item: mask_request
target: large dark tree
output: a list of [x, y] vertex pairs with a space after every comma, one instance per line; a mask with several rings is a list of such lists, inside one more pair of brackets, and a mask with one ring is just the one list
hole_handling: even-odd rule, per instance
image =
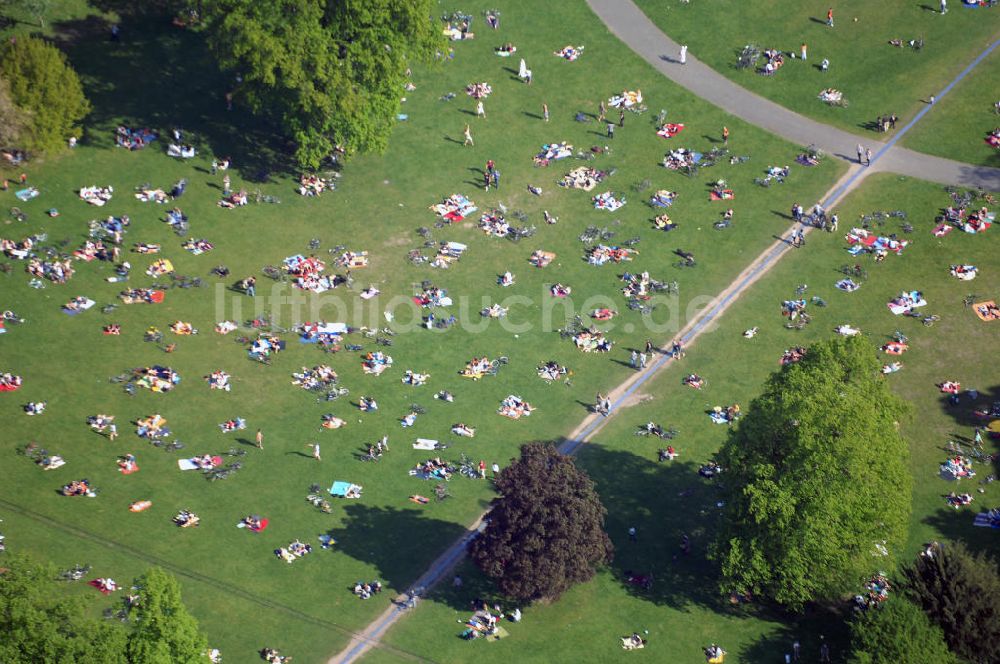
[[14, 104], [25, 113], [23, 119], [26, 129], [23, 133], [23, 147], [40, 152], [53, 152], [65, 147], [67, 139], [76, 132], [75, 124], [89, 113], [90, 108], [77, 75], [61, 51], [43, 40], [30, 37], [19, 37], [7, 46], [0, 60], [0, 75], [9, 85], [10, 97]]
[[26, 664], [40, 662], [72, 662], [80, 664], [125, 664], [126, 630], [117, 623], [101, 622], [86, 617], [88, 604], [96, 595], [70, 595], [55, 581], [56, 573], [52, 566], [38, 565], [19, 555], [3, 559], [3, 570], [0, 574], [0, 661], [9, 664]]
[[384, 151], [399, 109], [409, 65], [430, 59], [443, 42], [443, 37], [432, 17], [434, 2], [428, 0], [296, 0], [204, 0], [209, 44], [223, 68], [241, 76], [235, 95], [257, 113], [265, 114], [281, 125], [296, 145], [296, 158], [302, 166], [315, 167], [339, 145], [349, 152]]
[[907, 591], [937, 625], [942, 628], [947, 642], [953, 651], [969, 661], [979, 664], [1000, 662], [1000, 579], [997, 561], [982, 554], [973, 555], [959, 541], [932, 549], [932, 555], [919, 557], [916, 562], [904, 570], [908, 585]]
[[570, 457], [561, 454], [549, 444], [533, 443], [522, 446], [520, 458], [502, 471], [495, 483], [500, 496], [496, 499], [483, 532], [470, 546], [470, 556], [488, 577], [493, 578], [504, 595], [526, 601], [556, 598], [574, 584], [592, 579], [596, 567], [612, 560], [613, 547], [603, 528], [606, 512], [589, 477], [575, 465]]
[[899, 664], [903, 662], [919, 662], [923, 664], [955, 664], [957, 658], [949, 650], [940, 627], [932, 623], [920, 607], [902, 596], [895, 596], [857, 616], [850, 625], [852, 651], [848, 664]]
[[839, 338], [814, 345], [802, 360], [773, 374], [720, 451], [725, 509], [712, 554], [721, 566], [723, 591], [758, 594], [796, 610], [813, 599], [831, 596], [853, 588], [877, 565], [889, 564], [872, 558], [878, 544], [884, 542], [891, 554], [906, 538], [910, 506], [911, 482], [907, 467], [908, 447], [896, 429], [905, 405], [889, 391], [871, 343], [863, 338]]

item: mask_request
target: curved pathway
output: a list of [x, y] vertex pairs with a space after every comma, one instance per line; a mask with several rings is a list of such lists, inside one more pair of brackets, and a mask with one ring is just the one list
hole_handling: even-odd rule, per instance
[[[738, 85], [698, 60], [688, 52], [685, 66], [678, 63], [680, 45], [662, 32], [631, 0], [586, 0], [589, 7], [616, 37], [665, 76], [694, 94], [733, 115], [790, 141], [803, 145], [814, 144], [825, 152], [848, 161], [856, 162], [856, 146], [861, 143], [870, 148], [881, 157], [878, 169], [951, 185], [982, 187], [989, 190], [1000, 190], [1000, 169], [964, 163], [916, 152], [895, 146], [900, 137], [933, 107], [928, 104], [887, 143], [876, 141], [815, 121], [768, 100]], [[997, 39], [936, 96], [938, 102], [986, 56], [1000, 45]]]

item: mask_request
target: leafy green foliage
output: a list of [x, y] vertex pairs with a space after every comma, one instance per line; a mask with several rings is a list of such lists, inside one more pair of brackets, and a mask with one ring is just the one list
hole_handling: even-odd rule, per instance
[[4, 79], [0, 77], [0, 146], [7, 147], [19, 147], [23, 139], [25, 130], [28, 123], [28, 117], [26, 113], [15, 105], [12, 99], [9, 83]]
[[135, 628], [128, 641], [127, 649], [129, 661], [144, 664], [199, 664], [203, 662], [207, 644], [205, 636], [200, 633], [197, 622], [182, 604], [179, 585], [174, 577], [160, 568], [154, 567], [136, 582], [140, 590], [139, 604], [135, 612]]
[[1000, 661], [1000, 578], [996, 561], [982, 554], [974, 555], [959, 541], [932, 549], [933, 555], [921, 557], [904, 571], [910, 595], [944, 631], [945, 639], [953, 651], [969, 661], [983, 664]]
[[595, 490], [592, 480], [567, 457], [548, 444], [531, 443], [522, 446], [520, 458], [502, 471], [495, 483], [501, 497], [496, 500], [483, 533], [471, 543], [470, 552], [472, 559], [486, 575], [494, 579], [503, 595], [522, 600], [555, 599], [575, 583], [590, 580], [597, 566], [611, 561], [614, 549], [603, 527], [606, 512]]
[[37, 152], [53, 152], [65, 147], [66, 141], [73, 133], [75, 124], [88, 114], [90, 108], [77, 74], [68, 63], [63, 53], [53, 46], [37, 38], [21, 37], [8, 44], [0, 62], [0, 76], [8, 82], [13, 102], [28, 114], [27, 121], [28, 125], [24, 147]]
[[407, 69], [412, 62], [428, 60], [443, 40], [431, 18], [431, 0], [417, 0], [402, 3], [389, 0], [271, 0], [249, 3], [238, 0], [213, 0], [205, 5], [210, 45], [223, 68], [237, 71], [242, 79], [235, 94], [256, 112], [271, 114], [296, 144], [296, 159], [302, 166], [315, 167], [338, 146], [349, 152], [384, 152], [403, 95]]
[[954, 664], [958, 660], [948, 649], [942, 630], [931, 622], [921, 608], [902, 596], [894, 596], [887, 601], [859, 615], [850, 623], [852, 652], [848, 662], [852, 664], [896, 664], [907, 661], [925, 664]]
[[869, 340], [859, 338], [839, 338], [812, 346], [804, 359], [773, 374], [737, 428], [732, 431], [718, 456], [723, 469], [725, 512], [712, 553], [721, 566], [723, 590], [764, 596], [797, 610], [806, 602], [846, 591], [872, 570], [875, 545], [884, 541], [891, 552], [905, 540], [909, 515], [911, 487], [907, 466], [908, 450], [896, 427], [905, 405], [888, 390]]
[[56, 574], [54, 567], [35, 564], [25, 557], [16, 556], [4, 559], [5, 570], [0, 575], [0, 661], [12, 664], [42, 662], [92, 664], [125, 664], [126, 631], [116, 623], [101, 622], [83, 617], [89, 600], [92, 596], [68, 595], [66, 587], [60, 587], [55, 580]]

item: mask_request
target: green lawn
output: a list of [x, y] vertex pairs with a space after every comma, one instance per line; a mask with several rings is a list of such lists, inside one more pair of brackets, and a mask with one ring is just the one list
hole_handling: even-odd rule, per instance
[[903, 139], [902, 144], [915, 150], [976, 164], [1000, 166], [1000, 150], [985, 143], [986, 134], [1000, 125], [1000, 117], [993, 107], [1000, 98], [1000, 50], [996, 50], [983, 60], [976, 70], [960, 83], [928, 113], [920, 123]]
[[[621, 413], [580, 454], [580, 463], [595, 480], [609, 514], [607, 528], [616, 545], [615, 562], [592, 582], [575, 588], [555, 604], [527, 609], [521, 624], [508, 627], [513, 636], [496, 644], [467, 643], [457, 637], [472, 597], [490, 595], [478, 573], [466, 565], [462, 591], [446, 586], [388, 635], [388, 643], [443, 662], [475, 657], [479, 661], [606, 661], [619, 653], [618, 636], [648, 629], [650, 646], [633, 656], [651, 661], [696, 661], [701, 647], [717, 641], [739, 662], [779, 661], [798, 638], [808, 659], [819, 650], [819, 633], [835, 643], [834, 655], [844, 652], [840, 618], [816, 607], [800, 618], [763, 611], [735, 609], [714, 595], [715, 576], [704, 555], [718, 513], [713, 485], [695, 472], [721, 445], [727, 428], [710, 423], [705, 410], [737, 402], [746, 407], [787, 348], [831, 336], [834, 326], [846, 323], [859, 327], [874, 345], [882, 346], [897, 327], [910, 337], [911, 348], [901, 359], [905, 368], [886, 378], [913, 409], [901, 421], [910, 446], [914, 484], [912, 525], [908, 544], [899, 557], [906, 561], [931, 539], [963, 539], [976, 549], [995, 550], [996, 531], [971, 527], [974, 514], [997, 505], [1000, 493], [994, 483], [978, 494], [978, 479], [956, 486], [937, 477], [948, 440], [969, 440], [972, 403], [965, 397], [958, 408], [947, 407], [935, 384], [952, 379], [981, 392], [977, 406], [988, 405], [999, 396], [994, 369], [983, 357], [1000, 338], [1000, 328], [979, 321], [961, 301], [971, 290], [992, 299], [1000, 288], [994, 237], [954, 233], [940, 240], [931, 235], [936, 212], [951, 201], [940, 186], [879, 174], [839, 205], [840, 234], [810, 234], [806, 247], [785, 258], [726, 313], [719, 325], [689, 348], [686, 358], [638, 391], [649, 399]], [[901, 256], [890, 255], [881, 265], [861, 259], [871, 278], [858, 291], [848, 294], [834, 289], [839, 267], [851, 260], [843, 237], [858, 214], [904, 209], [916, 230], [904, 236], [898, 222], [886, 223], [883, 233], [896, 233], [912, 242]], [[786, 330], [779, 312], [783, 300], [795, 298], [795, 285], [808, 284], [806, 296], [821, 296], [827, 307], [809, 306], [814, 321], [804, 331]], [[922, 289], [929, 303], [924, 310], [942, 317], [932, 328], [891, 314], [884, 304], [903, 290]], [[656, 451], [664, 442], [632, 436], [637, 426], [650, 420], [677, 428], [679, 460], [657, 464]], [[967, 284], [947, 274], [953, 263], [972, 263], [980, 267], [980, 277]], [[943, 495], [954, 489], [972, 492], [976, 502], [958, 511], [946, 506]], [[655, 577], [652, 591], [639, 590], [622, 580], [627, 571]], [[682, 385], [681, 378], [694, 371], [709, 381], [701, 392]], [[690, 534], [694, 551], [689, 558], [678, 554], [682, 534]], [[873, 559], [871, 570], [892, 569], [889, 560]], [[638, 528], [638, 543], [629, 542], [626, 533], [631, 525]], [[761, 332], [747, 341], [741, 332], [756, 325]], [[980, 479], [996, 471], [977, 463]]]
[[[897, 130], [919, 111], [929, 96], [939, 92], [997, 37], [997, 9], [967, 9], [955, 0], [946, 16], [938, 14], [938, 1], [889, 0], [882, 2], [801, 3], [788, 0], [761, 0], [751, 3], [729, 0], [684, 3], [680, 0], [636, 0], [638, 4], [659, 27], [679, 43], [687, 43], [693, 55], [742, 86], [813, 119], [857, 133], [886, 138], [868, 128], [879, 115], [895, 113], [900, 119]], [[952, 121], [935, 124], [934, 134], [942, 147], [931, 152], [984, 164], [989, 155], [967, 148], [955, 152], [951, 146], [970, 144], [982, 137], [972, 136], [966, 127], [983, 109], [955, 111]], [[740, 50], [747, 43], [794, 54], [774, 76], [768, 77], [735, 67]], [[839, 88], [850, 102], [847, 108], [830, 107], [817, 99], [818, 92], [827, 87]], [[899, 38], [905, 41], [922, 37], [926, 46], [921, 50], [892, 47], [888, 41]], [[835, 28], [826, 27], [826, 9], [834, 7]], [[802, 43], [808, 46], [808, 61], [798, 59]], [[824, 58], [830, 61], [829, 71], [821, 71], [819, 65]], [[912, 146], [929, 147], [930, 137]], [[988, 69], [989, 62], [982, 62], [979, 69]]]
[[[619, 383], [627, 374], [628, 348], [666, 340], [788, 225], [782, 213], [793, 201], [816, 201], [844, 169], [831, 161], [813, 169], [794, 168], [788, 183], [765, 190], [751, 183], [770, 164], [790, 164], [800, 149], [744, 125], [672, 86], [608, 34], [581, 2], [566, 3], [553, 27], [548, 9], [522, 0], [503, 4], [503, 27], [495, 36], [479, 27], [476, 41], [454, 44], [454, 58], [435, 68], [419, 68], [388, 154], [355, 159], [346, 170], [337, 191], [314, 200], [295, 195], [290, 179], [280, 175], [282, 145], [238, 108], [228, 114], [221, 99], [224, 83], [193, 33], [172, 29], [164, 16], [124, 17], [122, 43], [111, 43], [100, 20], [71, 18], [58, 23], [57, 37], [80, 72], [95, 108], [77, 151], [28, 168], [29, 180], [43, 195], [21, 206], [30, 219], [0, 226], [0, 237], [18, 240], [42, 232], [65, 253], [84, 242], [88, 220], [127, 213], [133, 221], [124, 243], [159, 242], [179, 273], [203, 277], [210, 285], [201, 290], [169, 290], [162, 305], [129, 305], [102, 316], [99, 306], [116, 301], [122, 284], [107, 283], [111, 265], [80, 262], [70, 283], [31, 290], [22, 262], [0, 277], [2, 303], [29, 321], [5, 334], [1, 368], [24, 376], [24, 388], [0, 400], [6, 458], [0, 512], [9, 548], [67, 565], [89, 561], [97, 574], [128, 580], [154, 561], [177, 572], [192, 610], [229, 661], [245, 661], [266, 644], [306, 661], [322, 661], [385, 607], [381, 601], [360, 602], [348, 590], [357, 579], [381, 578], [390, 591], [405, 588], [492, 498], [489, 485], [457, 478], [450, 483], [451, 501], [419, 507], [407, 499], [412, 493], [431, 495], [432, 485], [407, 476], [407, 469], [430, 454], [409, 449], [417, 435], [451, 442], [447, 455], [504, 462], [525, 440], [558, 438], [576, 425], [596, 391]], [[468, 326], [441, 334], [413, 328], [394, 337], [395, 367], [380, 378], [361, 375], [357, 353], [326, 355], [286, 334], [289, 348], [268, 367], [248, 361], [244, 347], [211, 331], [222, 318], [246, 319], [266, 307], [286, 327], [293, 317], [288, 288], [259, 276], [262, 266], [308, 250], [311, 238], [321, 239], [320, 256], [339, 243], [370, 252], [371, 266], [354, 272], [356, 289], [375, 282], [385, 295], [368, 308], [344, 288], [308, 302], [301, 317], [385, 325], [380, 313], [393, 297], [406, 299], [424, 279], [449, 290]], [[486, 237], [470, 223], [432, 231], [434, 239], [468, 243], [467, 257], [447, 271], [407, 264], [405, 253], [424, 241], [413, 231], [436, 221], [427, 206], [454, 192], [465, 192], [482, 210], [500, 203], [526, 212], [539, 233], [521, 244]], [[681, 296], [658, 306], [652, 332], [638, 312], [626, 311], [615, 266], [588, 266], [578, 236], [588, 225], [609, 226], [617, 242], [637, 235], [641, 253], [629, 269], [680, 281]], [[616, 214], [593, 211], [588, 194], [555, 186], [564, 173], [583, 162], [573, 159], [536, 169], [530, 160], [542, 143], [564, 139], [582, 148], [613, 143], [613, 152], [588, 163], [617, 171], [604, 188], [624, 192], [630, 203]], [[574, 287], [573, 305], [582, 313], [607, 303], [623, 312], [609, 328], [617, 349], [610, 356], [581, 354], [555, 332], [567, 311], [558, 305], [548, 330], [540, 322], [553, 302], [547, 286], [558, 281]], [[130, 421], [160, 412], [191, 455], [246, 448], [242, 471], [221, 483], [178, 471], [175, 457], [135, 437]], [[576, 123], [573, 115], [624, 89], [641, 88], [650, 108], [670, 107], [670, 121], [686, 123], [686, 132], [669, 142], [656, 137], [651, 116], [630, 115], [612, 142], [595, 123]], [[210, 255], [192, 256], [162, 220], [166, 208], [134, 200], [132, 188], [145, 182], [165, 189], [184, 176], [190, 185], [178, 204], [191, 219], [191, 236], [216, 243]], [[332, 364], [352, 394], [377, 396], [382, 410], [362, 417], [350, 403], [318, 404], [313, 396], [290, 385], [293, 370], [321, 363]], [[203, 153], [192, 164], [163, 156], [167, 136], [137, 154], [112, 147], [113, 128], [118, 124], [186, 129]], [[689, 179], [658, 166], [667, 147], [711, 148], [722, 125], [732, 128], [731, 150], [752, 160], [715, 167]], [[222, 178], [207, 172], [211, 154], [234, 157], [233, 184], [278, 196], [284, 202], [226, 211], [216, 207]], [[167, 363], [183, 377], [174, 393], [126, 395], [107, 379], [127, 368]], [[671, 214], [681, 227], [667, 235], [651, 229], [652, 211], [631, 185], [644, 180], [680, 192]], [[327, 486], [336, 479], [365, 485], [365, 497], [322, 514], [304, 501], [311, 483]], [[296, 538], [311, 542], [330, 530], [338, 541], [337, 547], [284, 566], [270, 552]], [[711, 229], [724, 207], [707, 201], [711, 180], [726, 178], [736, 193], [737, 224], [724, 232]], [[498, 377], [472, 383], [456, 375], [469, 358], [485, 354], [512, 358]], [[479, 330], [479, 308], [513, 294], [510, 319], [528, 326], [517, 336], [495, 324]], [[513, 40], [535, 70], [531, 88], [518, 83], [492, 47]], [[64, 468], [46, 474], [14, 452], [32, 440], [69, 460]], [[502, 397], [520, 393], [539, 408], [529, 421], [511, 421], [494, 414]], [[476, 121], [463, 87], [481, 79], [493, 84], [486, 120]], [[535, 366], [552, 358], [574, 369], [572, 385], [548, 385], [535, 376]], [[88, 414], [115, 413], [121, 437], [112, 444], [86, 428]], [[354, 461], [356, 451], [389, 433], [393, 451], [377, 466]], [[55, 493], [62, 483], [88, 477], [101, 492], [97, 499], [67, 499]], [[77, 188], [112, 184], [115, 198], [99, 211], [77, 199]], [[500, 194], [477, 189], [485, 159], [494, 158], [504, 177]], [[235, 376], [232, 393], [211, 392], [201, 378], [220, 367]], [[178, 346], [171, 356], [141, 339], [148, 326], [157, 326]], [[255, 300], [227, 291], [226, 286], [253, 272], [261, 278]], [[99, 307], [71, 318], [59, 308], [78, 294], [94, 298]], [[269, 529], [258, 536], [234, 527], [249, 512], [271, 518]], [[130, 253], [133, 288], [153, 283], [143, 272], [154, 258]], [[671, 268], [677, 247], [697, 253], [700, 266], [692, 272]], [[537, 248], [558, 252], [557, 262], [542, 271], [531, 268], [526, 259]], [[412, 430], [402, 430], [397, 421], [414, 401], [429, 409]], [[202, 516], [200, 528], [180, 531], [169, 520], [181, 508]], [[115, 458], [135, 452], [142, 471], [126, 478], [115, 471]], [[248, 418], [249, 431], [224, 436], [215, 425], [235, 415]], [[426, 387], [403, 387], [399, 376], [408, 368], [432, 374]], [[587, 45], [581, 61], [569, 63], [551, 54], [568, 43]], [[202, 334], [177, 339], [166, 330], [176, 319], [191, 322]], [[320, 431], [320, 415], [331, 412], [349, 421], [342, 431]], [[458, 420], [479, 428], [475, 440], [457, 439], [448, 430]], [[34, 419], [20, 414], [22, 403], [47, 399], [47, 413]], [[507, 292], [495, 287], [496, 274], [510, 268], [518, 284]], [[462, 127], [472, 121], [476, 148], [460, 147]], [[152, 510], [130, 515], [126, 506], [138, 499], [153, 500]], [[323, 442], [322, 465], [308, 458], [308, 442]], [[430, 398], [441, 388], [457, 393], [451, 407]], [[226, 282], [207, 275], [221, 262], [233, 271]], [[263, 453], [249, 443], [257, 426], [266, 432]], [[121, 337], [103, 336], [101, 327], [120, 322]], [[555, 227], [543, 224], [543, 208], [561, 219]], [[549, 125], [537, 117], [544, 102], [553, 112]], [[398, 307], [400, 328], [415, 314]], [[526, 192], [529, 183], [544, 188], [540, 199]], [[478, 2], [463, 9], [478, 14], [488, 3]], [[4, 193], [0, 205], [14, 206], [13, 193]], [[357, 334], [346, 341], [375, 348]], [[238, 614], [241, 630], [226, 629]], [[271, 171], [264, 185], [252, 180]]]

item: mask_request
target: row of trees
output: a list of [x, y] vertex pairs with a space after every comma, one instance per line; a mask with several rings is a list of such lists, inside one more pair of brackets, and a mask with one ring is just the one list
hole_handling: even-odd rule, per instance
[[76, 124], [90, 112], [90, 105], [85, 96], [79, 78], [61, 51], [43, 40], [29, 37], [18, 37], [9, 42], [0, 53], [0, 147], [24, 149], [36, 153], [53, 152], [65, 147], [67, 139], [76, 133]]
[[182, 603], [179, 586], [175, 578], [160, 568], [152, 568], [136, 581], [139, 597], [138, 604], [130, 610], [131, 630], [116, 622], [95, 620], [86, 616], [89, 596], [67, 594], [58, 584], [54, 567], [35, 563], [25, 557], [15, 556], [4, 560], [5, 566], [0, 576], [0, 661], [13, 664], [35, 662], [74, 662], [78, 664], [199, 664], [204, 661], [207, 641]]
[[443, 45], [443, 35], [431, 16], [436, 3], [428, 0], [281, 0], [201, 0], [207, 40], [221, 67], [238, 77], [234, 95], [256, 113], [273, 120], [296, 145], [295, 157], [301, 166], [314, 168], [338, 147], [348, 152], [384, 152], [403, 97], [409, 66], [429, 61]]
[[903, 586], [898, 596], [893, 596], [877, 607], [862, 614], [851, 624], [852, 664], [895, 664], [906, 661], [928, 664], [954, 664], [959, 661], [985, 664], [1000, 661], [1000, 579], [996, 560], [981, 554], [973, 555], [959, 542], [934, 547], [903, 570]]

